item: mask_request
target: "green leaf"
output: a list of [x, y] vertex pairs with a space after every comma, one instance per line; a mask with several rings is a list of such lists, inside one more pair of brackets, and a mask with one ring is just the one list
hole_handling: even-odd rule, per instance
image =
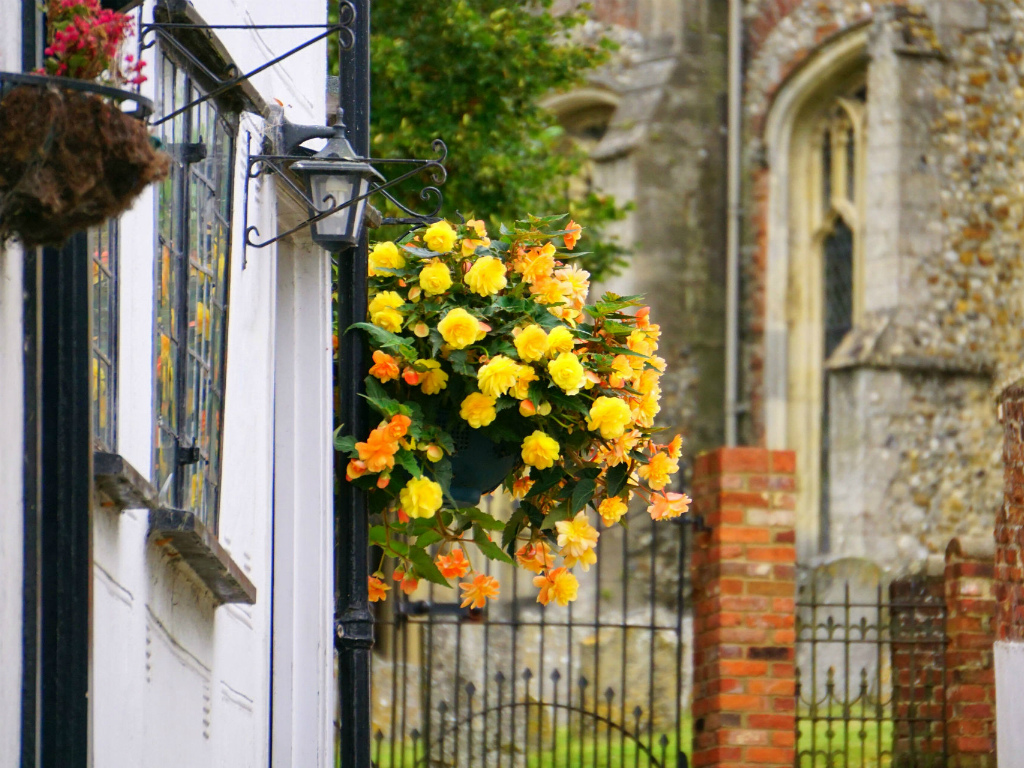
[[411, 451], [404, 449], [400, 449], [395, 455], [395, 462], [411, 474], [414, 478], [418, 478], [422, 476], [422, 470], [415, 456]]
[[450, 460], [446, 457], [431, 465], [431, 470], [436, 481], [441, 485], [444, 496], [450, 499], [450, 488], [452, 476], [452, 469]]
[[443, 338], [438, 330], [435, 328], [430, 330], [429, 337], [431, 345], [431, 357], [436, 358], [444, 342]]
[[511, 397], [502, 396], [498, 398], [495, 404], [495, 411], [500, 412], [505, 410], [514, 406], [518, 406], [518, 401]]
[[546, 392], [547, 398], [554, 404], [564, 409], [573, 411], [585, 415], [589, 415], [589, 407], [588, 402], [578, 395], [574, 396], [567, 395], [555, 387], [551, 387]]
[[383, 547], [386, 540], [386, 531], [383, 525], [372, 525], [369, 530], [369, 542], [371, 545]]
[[618, 496], [626, 485], [628, 478], [628, 464], [624, 462], [608, 469], [606, 474], [607, 490], [608, 496]]
[[458, 514], [464, 516], [485, 529], [495, 531], [505, 529], [505, 523], [497, 520], [490, 515], [479, 509], [473, 508], [465, 508], [458, 510]]
[[[361, 322], [350, 325], [348, 330], [356, 328], [366, 331], [374, 340], [381, 349], [398, 349], [403, 355], [409, 359], [415, 359], [415, 351], [412, 346], [414, 342], [408, 338], [397, 335], [370, 323], [365, 322]], [[406, 353], [412, 351], [411, 357]]]
[[551, 530], [555, 528], [557, 522], [565, 520], [569, 517], [568, 507], [560, 506], [549, 511], [547, 515], [545, 516], [541, 525], [541, 530]]
[[585, 508], [593, 497], [596, 488], [594, 480], [587, 478], [579, 481], [573, 490], [570, 505], [570, 513], [574, 514]]
[[447, 587], [451, 586], [448, 581], [444, 578], [428, 553], [417, 545], [409, 550], [408, 557], [413, 564], [418, 575], [434, 583]]
[[349, 435], [341, 436], [336, 431], [334, 441], [334, 448], [337, 451], [352, 455], [356, 450], [355, 445], [357, 441], [355, 436]]
[[426, 549], [425, 548], [444, 539], [442, 535], [435, 530], [431, 529], [420, 535], [416, 540], [416, 546]]
[[451, 352], [448, 359], [452, 366], [454, 371], [459, 374], [471, 378], [476, 378], [476, 371], [467, 361], [467, 354], [466, 350], [456, 350]]
[[488, 559], [503, 562], [512, 565], [514, 561], [494, 543], [487, 536], [483, 530], [479, 525], [473, 525], [474, 537], [474, 542], [479, 549]]
[[501, 546], [512, 556], [514, 547], [516, 543], [516, 538], [523, 525], [526, 520], [526, 510], [521, 506], [513, 512], [503, 530]]
[[558, 483], [564, 476], [563, 472], [559, 469], [552, 468], [531, 474], [531, 477], [535, 477], [535, 482], [528, 493], [526, 498], [531, 498], [541, 494], [558, 484]]

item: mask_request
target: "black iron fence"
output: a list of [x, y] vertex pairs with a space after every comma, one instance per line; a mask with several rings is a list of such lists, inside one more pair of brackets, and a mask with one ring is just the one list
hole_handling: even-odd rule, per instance
[[940, 581], [923, 578], [895, 581], [886, 589], [880, 584], [867, 590], [861, 585], [852, 590], [849, 582], [822, 590], [815, 580], [802, 592], [797, 604], [797, 768], [892, 766], [896, 768], [938, 768], [946, 765], [948, 752], [945, 715], [946, 643], [946, 607]]
[[689, 742], [689, 648], [683, 644], [690, 627], [684, 615], [687, 589], [687, 523], [654, 524], [640, 511], [629, 518], [629, 527], [602, 528], [598, 563], [580, 577], [579, 599], [565, 608], [538, 606], [531, 573], [517, 573], [510, 567], [490, 562], [487, 572], [500, 578], [501, 596], [482, 612], [460, 609], [454, 593], [430, 585], [409, 597], [399, 594], [378, 606], [373, 668], [372, 757], [376, 768], [417, 768], [423, 766], [538, 768], [616, 767], [675, 768], [685, 765]]

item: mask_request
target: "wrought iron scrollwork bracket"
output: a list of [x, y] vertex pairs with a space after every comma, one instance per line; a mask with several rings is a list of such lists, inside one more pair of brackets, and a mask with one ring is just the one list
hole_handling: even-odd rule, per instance
[[[332, 198], [320, 202], [329, 204], [325, 210], [315, 203], [301, 186], [294, 181], [289, 171], [291, 164], [306, 157], [301, 154], [252, 154], [248, 151], [252, 140], [250, 135], [247, 141], [247, 158], [246, 183], [243, 205], [244, 248], [264, 248], [346, 208], [379, 193], [409, 216], [397, 218], [386, 217], [381, 220], [382, 225], [411, 225], [414, 230], [439, 220], [438, 215], [443, 205], [443, 194], [439, 188], [448, 179], [444, 163], [447, 157], [447, 147], [442, 139], [432, 141], [432, 148], [438, 157], [431, 159], [413, 159], [359, 158], [374, 166], [391, 165], [412, 166], [392, 179], [381, 182], [371, 182], [369, 191], [365, 194], [337, 204]], [[307, 205], [308, 209], [317, 213], [301, 223], [271, 238], [261, 241], [258, 226], [248, 224], [248, 202], [250, 181], [265, 175], [275, 175]], [[425, 213], [418, 212], [401, 203], [389, 190], [424, 172], [430, 172], [430, 183], [419, 191], [420, 200], [433, 202], [433, 207]], [[313, 138], [326, 138], [333, 135], [333, 128], [327, 127], [303, 131], [304, 126], [286, 126], [281, 130], [286, 151], [295, 152], [301, 142]], [[247, 258], [243, 252], [243, 269]]]
[[[159, 125], [243, 83], [252, 77], [276, 65], [297, 53], [335, 34], [341, 50], [350, 50], [355, 42], [353, 27], [356, 17], [355, 7], [350, 0], [339, 0], [339, 17], [337, 23], [321, 24], [227, 24], [213, 25], [184, 22], [164, 22], [154, 21], [140, 25], [139, 50], [143, 51], [155, 45], [158, 39], [167, 45], [206, 75], [216, 85], [205, 94], [150, 123], [153, 127]], [[172, 36], [174, 30], [194, 30], [198, 31], [233, 30], [267, 31], [274, 30], [321, 30], [318, 34], [278, 56], [245, 73], [238, 73], [237, 68], [232, 65], [228, 73], [230, 78], [225, 80], [213, 73], [190, 51]]]

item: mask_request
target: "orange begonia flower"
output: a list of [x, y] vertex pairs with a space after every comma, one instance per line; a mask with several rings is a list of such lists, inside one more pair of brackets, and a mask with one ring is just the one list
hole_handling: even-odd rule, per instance
[[393, 416], [387, 426], [387, 430], [389, 434], [393, 439], [397, 440], [405, 436], [411, 423], [411, 418], [402, 414], [398, 414]]
[[566, 227], [567, 232], [563, 237], [564, 242], [567, 249], [572, 250], [581, 238], [582, 227], [571, 219]]
[[477, 574], [471, 583], [460, 583], [460, 587], [463, 591], [463, 601], [459, 607], [484, 608], [487, 598], [497, 599], [499, 592], [499, 585], [496, 578], [482, 574]]
[[436, 560], [436, 564], [442, 575], [446, 578], [461, 578], [465, 576], [471, 568], [470, 562], [465, 558], [465, 554], [461, 548], [457, 548], [449, 555], [439, 555]]
[[661, 520], [675, 518], [685, 513], [692, 501], [686, 494], [669, 492], [652, 496], [652, 504], [647, 508], [652, 520]]
[[368, 580], [369, 602], [376, 602], [386, 600], [386, 592], [391, 588], [380, 579], [374, 576], [369, 576]]
[[543, 541], [526, 544], [516, 552], [516, 559], [521, 567], [536, 574], [548, 569], [554, 564], [554, 557], [549, 546]]
[[361, 461], [365, 462], [368, 471], [377, 473], [394, 467], [394, 455], [399, 449], [397, 439], [388, 434], [388, 429], [378, 427], [372, 431], [365, 442], [360, 442], [355, 445]]
[[370, 375], [377, 377], [382, 383], [399, 378], [399, 368], [394, 358], [381, 350], [377, 350], [373, 352], [374, 365], [369, 370]]

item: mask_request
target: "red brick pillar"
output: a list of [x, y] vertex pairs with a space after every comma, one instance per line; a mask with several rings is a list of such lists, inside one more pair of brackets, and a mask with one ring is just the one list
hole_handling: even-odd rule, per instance
[[1018, 384], [1005, 389], [1000, 402], [1000, 418], [1004, 427], [1003, 461], [1004, 465], [1004, 505], [997, 516], [995, 530], [996, 548], [995, 561], [996, 597], [998, 604], [996, 634], [1000, 641], [1024, 642], [1024, 560], [1021, 547], [1024, 542], [1024, 385]]
[[795, 486], [795, 453], [755, 448], [723, 448], [698, 455], [693, 471], [694, 508], [711, 530], [698, 535], [693, 552], [694, 598], [694, 725], [693, 766], [774, 766], [792, 768], [795, 750]]
[[995, 765], [995, 683], [993, 657], [996, 605], [993, 581], [994, 575], [994, 543], [991, 538], [979, 539], [953, 539], [946, 548], [945, 590], [947, 610], [946, 691], [946, 723], [951, 768], [987, 768]]

